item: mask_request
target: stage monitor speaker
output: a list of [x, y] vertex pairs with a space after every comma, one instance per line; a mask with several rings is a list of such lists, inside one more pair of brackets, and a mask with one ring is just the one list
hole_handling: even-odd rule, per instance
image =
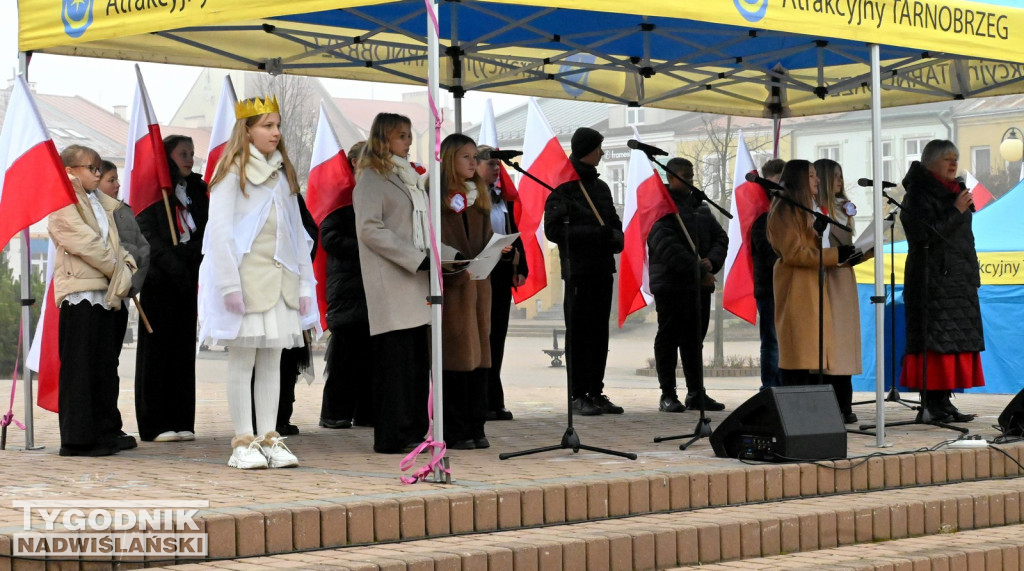
[[780, 462], [795, 460], [820, 460], [847, 457], [847, 434], [833, 389], [830, 385], [813, 385], [809, 386], [771, 387], [760, 391], [741, 405], [722, 422], [709, 438], [716, 456]]
[[998, 418], [998, 423], [1000, 428], [1005, 436], [1024, 436], [1024, 389], [1013, 398]]

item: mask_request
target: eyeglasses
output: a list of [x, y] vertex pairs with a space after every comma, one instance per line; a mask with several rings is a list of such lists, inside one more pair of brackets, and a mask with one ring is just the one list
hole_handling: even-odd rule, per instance
[[101, 167], [99, 167], [92, 165], [71, 165], [70, 168], [85, 168], [91, 173], [95, 175], [100, 175], [102, 171]]

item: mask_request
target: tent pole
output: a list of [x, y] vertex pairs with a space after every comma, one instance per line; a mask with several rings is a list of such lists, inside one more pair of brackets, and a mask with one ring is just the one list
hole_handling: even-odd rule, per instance
[[463, 132], [462, 102], [463, 96], [462, 84], [463, 68], [463, 59], [461, 51], [459, 47], [458, 18], [459, 10], [458, 3], [452, 3], [450, 11], [451, 25], [450, 36], [451, 34], [451, 45], [452, 55], [451, 59], [452, 67], [452, 91], [454, 102], [454, 132], [459, 133]]
[[[21, 313], [22, 325], [20, 331], [22, 350], [22, 381], [24, 400], [25, 450], [33, 450], [43, 448], [35, 445], [34, 438], [34, 404], [32, 378], [32, 373], [28, 366], [29, 355], [32, 338], [31, 333], [31, 306], [27, 304], [31, 297], [31, 275], [30, 238], [29, 229], [25, 228], [22, 233], [21, 256], [21, 292], [22, 304]], [[28, 82], [28, 54], [19, 51], [19, 65], [21, 74]]]
[[[432, 252], [430, 257], [431, 263], [430, 277], [431, 315], [431, 340], [432, 354], [431, 372], [433, 396], [433, 439], [438, 442], [444, 441], [444, 420], [442, 366], [442, 320], [441, 289], [439, 280], [440, 270], [436, 265], [440, 260], [440, 252]], [[427, 17], [428, 41], [428, 98], [431, 102], [432, 110], [436, 110], [439, 93], [439, 41], [437, 32], [428, 13]], [[425, 161], [428, 166], [429, 188], [436, 189], [440, 185], [439, 158], [436, 151], [439, 144], [438, 131], [433, 124], [428, 129], [428, 156]], [[434, 244], [440, 244], [440, 192], [431, 192], [429, 196], [430, 204], [430, 215]], [[434, 469], [434, 483], [446, 483], [445, 471], [439, 462]], [[429, 12], [437, 15], [438, 9], [436, 0], [430, 0]], [[433, 449], [433, 455], [439, 454], [438, 449]], [[439, 117], [431, 117], [432, 121], [438, 121]]]
[[[875, 254], [874, 259], [874, 299], [884, 299], [885, 294], [883, 281], [884, 267], [884, 257], [880, 254], [883, 249], [883, 215], [882, 186], [883, 176], [881, 105], [880, 51], [879, 44], [870, 44], [871, 62], [872, 177], [874, 182], [872, 190], [874, 231], [873, 241]], [[876, 379], [876, 447], [891, 446], [885, 442], [884, 377], [885, 354], [884, 349], [884, 336], [885, 330], [884, 315], [885, 303], [874, 303], [875, 325]]]

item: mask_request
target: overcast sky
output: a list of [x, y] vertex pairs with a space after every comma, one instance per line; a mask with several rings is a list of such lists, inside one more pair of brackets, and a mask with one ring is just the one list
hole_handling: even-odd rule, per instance
[[[116, 105], [130, 105], [134, 93], [135, 81], [134, 62], [36, 54], [29, 69], [29, 81], [35, 83], [38, 92], [47, 94], [79, 95], [110, 110]], [[158, 118], [162, 123], [170, 120], [200, 72], [199, 68], [161, 64], [142, 63], [141, 70]], [[18, 73], [17, 46], [17, 9], [15, 0], [0, 0], [0, 73], [5, 81]], [[332, 95], [356, 98], [399, 100], [402, 93], [424, 88], [409, 86], [337, 80], [324, 80], [325, 86]], [[464, 127], [478, 123], [482, 118], [485, 101], [491, 97], [496, 114], [526, 102], [526, 97], [469, 93], [464, 101], [463, 108]]]

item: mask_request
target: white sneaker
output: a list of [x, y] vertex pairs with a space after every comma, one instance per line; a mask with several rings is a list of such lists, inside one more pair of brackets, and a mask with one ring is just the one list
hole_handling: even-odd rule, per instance
[[174, 442], [182, 440], [180, 434], [174, 431], [166, 431], [156, 436], [153, 440], [155, 442]]
[[260, 447], [267, 460], [267, 464], [272, 468], [281, 468], [294, 467], [298, 466], [298, 462], [297, 458], [284, 443], [285, 437], [281, 437], [275, 432], [269, 432], [261, 442]]
[[259, 441], [249, 435], [247, 438], [239, 439], [233, 439], [232, 444], [235, 445], [231, 456], [228, 462], [229, 467], [244, 469], [264, 469], [268, 467], [267, 457], [263, 454]]
[[194, 432], [190, 431], [177, 431], [178, 440], [183, 441], [195, 441], [195, 436]]

